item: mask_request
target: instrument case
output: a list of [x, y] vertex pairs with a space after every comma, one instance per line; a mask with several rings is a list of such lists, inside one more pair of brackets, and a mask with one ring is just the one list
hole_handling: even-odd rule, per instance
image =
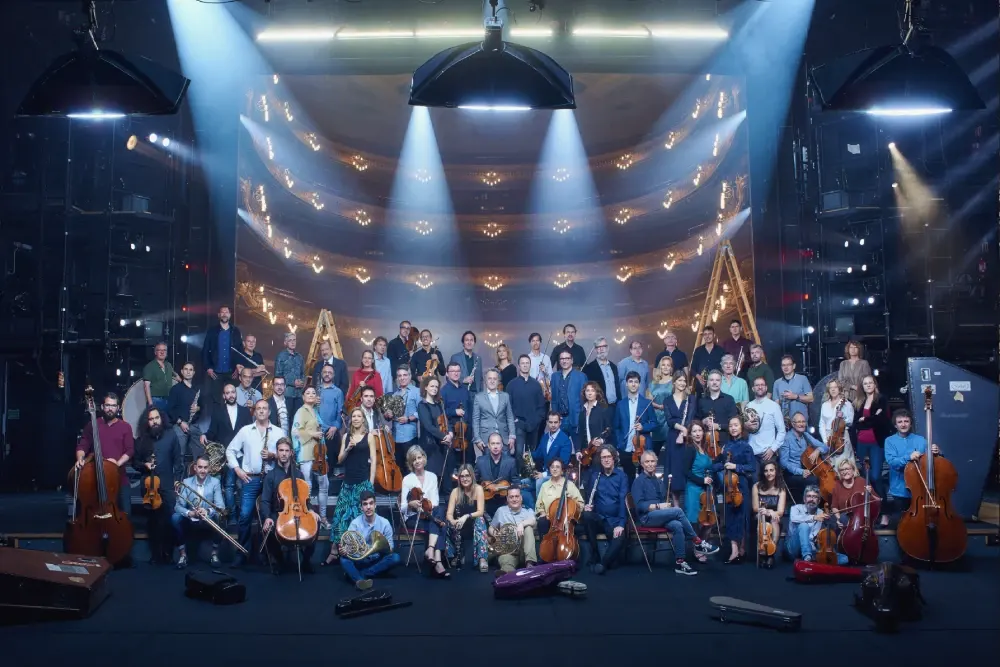
[[228, 605], [241, 603], [246, 600], [246, 587], [233, 577], [217, 571], [208, 572], [192, 571], [185, 575], [185, 595], [189, 598], [208, 601], [218, 605]]
[[572, 560], [565, 560], [552, 563], [540, 564], [530, 568], [522, 568], [510, 573], [504, 574], [496, 578], [493, 583], [495, 598], [514, 598], [523, 597], [549, 587], [554, 589], [555, 585], [570, 578], [576, 572], [576, 562]]
[[713, 596], [709, 601], [716, 613], [712, 616], [724, 623], [733, 622], [769, 627], [782, 631], [798, 631], [801, 627], [801, 613], [785, 610], [725, 596]]

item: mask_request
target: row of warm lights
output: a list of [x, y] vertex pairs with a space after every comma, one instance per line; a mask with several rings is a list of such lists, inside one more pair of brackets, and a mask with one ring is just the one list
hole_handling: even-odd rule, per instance
[[559, 219], [553, 227], [553, 230], [560, 234], [564, 234], [568, 232], [571, 228], [570, 223], [564, 219]]
[[269, 122], [269, 106], [266, 94], [262, 94], [259, 102], [257, 106], [262, 111], [264, 120], [265, 122]]
[[481, 182], [489, 187], [493, 187], [500, 183], [500, 179], [498, 173], [491, 171], [484, 173], [481, 177]]
[[415, 283], [420, 288], [425, 290], [431, 287], [434, 283], [430, 279], [429, 275], [425, 274], [418, 274], [416, 278]]
[[700, 186], [701, 176], [702, 178], [703, 167], [700, 165], [698, 165], [695, 177], [693, 179], [693, 183], [695, 187]]
[[666, 142], [664, 145], [665, 148], [669, 150], [673, 148], [676, 140], [676, 131], [670, 131]]
[[560, 289], [564, 289], [570, 285], [572, 281], [568, 273], [559, 273], [553, 283], [556, 287]]
[[665, 196], [663, 203], [663, 207], [666, 209], [670, 208], [674, 200], [672, 191], [668, 191]]
[[626, 170], [633, 165], [633, 158], [631, 153], [626, 153], [616, 159], [615, 164], [616, 167], [621, 170]]
[[419, 220], [415, 225], [415, 231], [422, 236], [426, 236], [432, 233], [433, 229], [429, 222], [425, 220]]
[[366, 171], [370, 166], [368, 161], [363, 156], [359, 155], [354, 155], [351, 159], [351, 164], [357, 171], [362, 172]]
[[631, 219], [632, 215], [631, 209], [627, 208], [621, 208], [617, 213], [614, 218], [615, 222], [620, 225], [624, 225]]
[[717, 105], [717, 116], [719, 119], [723, 118], [725, 106], [726, 106], [726, 97], [724, 92], [720, 91], [719, 95], [719, 99]]
[[290, 169], [283, 169], [283, 177], [287, 187], [291, 189], [294, 185], [294, 181], [291, 177]]
[[313, 257], [313, 261], [311, 265], [315, 273], [318, 274], [322, 272], [325, 267], [319, 263], [320, 259], [321, 258], [317, 255]]
[[500, 333], [496, 332], [485, 332], [484, 342], [489, 348], [496, 349], [500, 345], [504, 343], [504, 341]]
[[634, 274], [634, 272], [630, 266], [624, 265], [620, 269], [616, 275], [617, 281], [624, 283], [628, 281]]
[[491, 291], [497, 291], [503, 287], [503, 283], [500, 277], [492, 275], [487, 276], [483, 284], [485, 288]]
[[272, 142], [270, 137], [266, 137], [266, 142], [268, 153], [268, 157], [270, 160], [274, 160], [274, 152]]
[[355, 220], [360, 226], [365, 227], [371, 223], [371, 219], [369, 215], [366, 211], [362, 209], [358, 209], [353, 216]]
[[284, 246], [283, 251], [286, 259], [291, 259], [292, 252], [289, 246], [289, 239], [285, 237], [284, 241]]
[[626, 339], [626, 333], [625, 329], [621, 327], [617, 327], [613, 339], [616, 343], [620, 345], [624, 343]]
[[267, 204], [263, 185], [259, 185], [257, 193], [256, 198], [260, 205], [260, 209], [261, 213], [267, 213]]
[[319, 200], [319, 193], [314, 192], [309, 195], [310, 202], [316, 210], [322, 210], [326, 206]]
[[310, 146], [314, 152], [318, 151], [322, 148], [318, 141], [317, 135], [314, 133], [307, 133], [306, 138]]
[[568, 179], [570, 175], [568, 169], [560, 167], [556, 169], [552, 176], [553, 179], [558, 182], [564, 182]]
[[431, 181], [432, 177], [430, 173], [427, 169], [422, 168], [418, 168], [414, 173], [414, 178], [418, 181], [422, 183], [427, 183]]
[[715, 136], [713, 146], [713, 157], [718, 157], [718, 149], [719, 145], [720, 135], [717, 133]]
[[721, 186], [720, 201], [719, 206], [720, 210], [724, 210], [726, 207], [727, 199], [729, 195], [729, 190], [727, 181], [723, 181]]
[[291, 112], [290, 107], [288, 102], [284, 102], [284, 111], [286, 118], [288, 122], [293, 122], [294, 118]]
[[[258, 33], [256, 38], [259, 42], [356, 40], [365, 39], [433, 39], [456, 38], [481, 38], [484, 32], [482, 27], [470, 27], [466, 28], [433, 29], [360, 30], [328, 27], [318, 28], [282, 28], [268, 29]], [[650, 38], [685, 40], [719, 40], [728, 38], [728, 32], [716, 26], [678, 25], [637, 26], [630, 28], [606, 28], [595, 26], [582, 26], [572, 29], [573, 37]], [[509, 31], [510, 38], [540, 38], [551, 37], [555, 34], [552, 28], [514, 28]]]
[[489, 222], [484, 226], [483, 233], [489, 238], [495, 238], [501, 234], [502, 230], [498, 224], [494, 222]]
[[[867, 264], [863, 264], [859, 267], [862, 272], [866, 272], [867, 270]], [[851, 274], [853, 271], [853, 267], [849, 266], [848, 266], [846, 270], [846, 273]]]

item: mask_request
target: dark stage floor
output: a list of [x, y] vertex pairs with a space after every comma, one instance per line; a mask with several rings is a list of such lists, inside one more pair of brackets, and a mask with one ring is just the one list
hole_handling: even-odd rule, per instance
[[[454, 663], [621, 665], [694, 660], [694, 664], [843, 665], [860, 659], [866, 664], [943, 665], [995, 657], [1000, 626], [1000, 561], [995, 557], [967, 557], [960, 571], [921, 573], [927, 604], [924, 621], [904, 626], [897, 636], [871, 633], [869, 620], [850, 607], [856, 584], [802, 586], [786, 580], [790, 566], [760, 572], [751, 565], [727, 566], [711, 560], [696, 577], [676, 576], [662, 559], [651, 574], [640, 564], [633, 564], [599, 577], [585, 571], [576, 577], [590, 586], [586, 599], [571, 599], [559, 596], [513, 601], [494, 601], [490, 576], [466, 568], [447, 581], [427, 580], [410, 568], [377, 583], [391, 590], [397, 601], [412, 600], [412, 607], [341, 621], [332, 613], [336, 600], [355, 594], [350, 584], [323, 568], [300, 584], [293, 573], [275, 577], [256, 569], [236, 574], [248, 585], [249, 601], [234, 607], [217, 607], [183, 597], [183, 572], [145, 565], [111, 574], [112, 595], [90, 619], [0, 628], [0, 654], [8, 665], [64, 664], [66, 659], [134, 665], [309, 664], [349, 663], [360, 665]], [[711, 620], [708, 597], [723, 594], [803, 613], [803, 631], [790, 633]]]

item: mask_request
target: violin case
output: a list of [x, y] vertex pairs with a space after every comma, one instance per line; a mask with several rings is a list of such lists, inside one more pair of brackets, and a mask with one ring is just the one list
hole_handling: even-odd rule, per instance
[[335, 614], [344, 619], [405, 607], [411, 606], [413, 602], [394, 602], [392, 592], [385, 590], [370, 590], [360, 595], [340, 600], [335, 607]]
[[854, 583], [862, 581], [865, 573], [864, 568], [825, 564], [797, 559], [793, 565], [793, 577], [796, 582], [809, 584], [814, 583]]
[[558, 583], [569, 579], [576, 571], [576, 562], [572, 560], [562, 560], [557, 562], [541, 564], [531, 568], [521, 568], [496, 578], [493, 583], [494, 597], [498, 599], [505, 599], [525, 597], [549, 588], [553, 590]]
[[785, 610], [725, 596], [715, 596], [710, 598], [709, 602], [716, 612], [713, 616], [723, 623], [734, 622], [773, 628], [782, 631], [798, 631], [801, 627], [801, 613]]
[[191, 571], [185, 575], [185, 595], [190, 598], [211, 602], [218, 605], [227, 605], [243, 603], [246, 599], [246, 587], [233, 577], [218, 571], [205, 572], [201, 571]]

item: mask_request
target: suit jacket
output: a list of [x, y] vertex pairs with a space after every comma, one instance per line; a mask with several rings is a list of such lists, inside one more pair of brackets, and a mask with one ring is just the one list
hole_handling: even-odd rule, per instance
[[213, 405], [211, 422], [205, 435], [207, 439], [228, 446], [239, 430], [245, 426], [253, 423], [253, 415], [242, 406], [237, 405], [237, 415], [235, 427], [231, 425], [226, 406], [222, 405]]
[[[605, 379], [600, 367], [598, 360], [595, 359], [585, 365], [582, 370], [588, 380], [595, 382], [599, 385], [607, 401], [607, 388]], [[621, 384], [617, 365], [609, 360], [609, 363], [612, 371], [616, 393], [616, 402], [622, 399], [620, 388]]]
[[[339, 388], [347, 399], [350, 380], [347, 363], [344, 361], [334, 356], [329, 362], [334, 370], [333, 384]], [[321, 376], [322, 368], [326, 362], [320, 360], [315, 363], [312, 374], [312, 386], [318, 388], [322, 385]]]
[[[590, 414], [590, 428], [591, 438], [601, 437], [606, 443], [612, 444], [617, 435], [615, 431], [615, 410], [609, 406], [597, 404]], [[582, 451], [589, 443], [586, 439], [587, 430], [586, 426], [587, 414], [585, 409], [581, 408], [579, 414], [577, 431], [575, 435], [576, 451]]]
[[519, 478], [516, 461], [507, 451], [503, 451], [499, 465], [499, 473], [495, 480], [493, 477], [491, 467], [491, 457], [488, 452], [477, 459], [475, 466], [475, 470], [477, 478], [480, 482], [491, 482], [505, 480], [514, 485]]
[[[194, 475], [183, 480], [183, 485], [176, 497], [174, 513], [183, 516], [201, 501], [194, 492], [197, 488], [197, 479]], [[216, 506], [222, 508], [225, 504], [221, 484], [218, 477], [210, 475], [205, 480], [203, 496]], [[203, 504], [201, 506], [205, 508], [211, 518], [217, 522], [220, 518], [218, 513], [212, 506]]]
[[[474, 361], [475, 369], [473, 376], [474, 380], [471, 385], [467, 385], [472, 393], [480, 392], [484, 390], [483, 377], [483, 361], [481, 357], [478, 353], [473, 352], [472, 356]], [[451, 356], [449, 363], [457, 363], [462, 367], [461, 380], [468, 376], [465, 364], [465, 356], [464, 351], [460, 351]]]
[[538, 444], [532, 454], [534, 461], [543, 463], [537, 470], [544, 472], [548, 470], [548, 467], [552, 460], [558, 458], [563, 462], [564, 466], [570, 462], [573, 452], [573, 445], [571, 439], [565, 431], [560, 430], [557, 435], [552, 447], [546, 453], [546, 449], [549, 439], [549, 433], [542, 433]]
[[[211, 368], [215, 370], [214, 366], [217, 365], [218, 357], [218, 337], [221, 330], [220, 324], [216, 323], [206, 333], [202, 350], [202, 372], [206, 371]], [[243, 338], [239, 329], [230, 321], [230, 345], [241, 351], [244, 349], [243, 344]], [[236, 365], [243, 359], [230, 349], [230, 366], [229, 371], [235, 370]]]
[[[628, 397], [616, 403], [616, 442], [620, 452], [624, 452], [635, 433], [632, 428], [633, 423], [630, 419]], [[636, 417], [639, 421], [647, 438], [651, 438], [653, 432], [657, 426], [655, 414], [652, 409], [646, 409], [652, 402], [648, 399], [639, 395], [637, 404]]]
[[515, 435], [515, 420], [508, 395], [504, 392], [498, 392], [498, 409], [495, 413], [486, 391], [475, 394], [473, 401], [473, 416], [471, 424], [474, 442], [488, 443], [489, 435], [495, 431], [499, 433], [506, 447], [509, 438]]
[[[295, 414], [299, 407], [303, 406], [303, 402], [301, 398], [291, 398], [286, 395], [285, 400], [286, 408], [288, 412], [288, 418], [289, 432], [291, 429], [291, 424], [293, 423]], [[269, 421], [274, 425], [281, 427], [279, 420], [278, 412], [275, 400], [273, 394], [267, 401], [270, 411]]]

